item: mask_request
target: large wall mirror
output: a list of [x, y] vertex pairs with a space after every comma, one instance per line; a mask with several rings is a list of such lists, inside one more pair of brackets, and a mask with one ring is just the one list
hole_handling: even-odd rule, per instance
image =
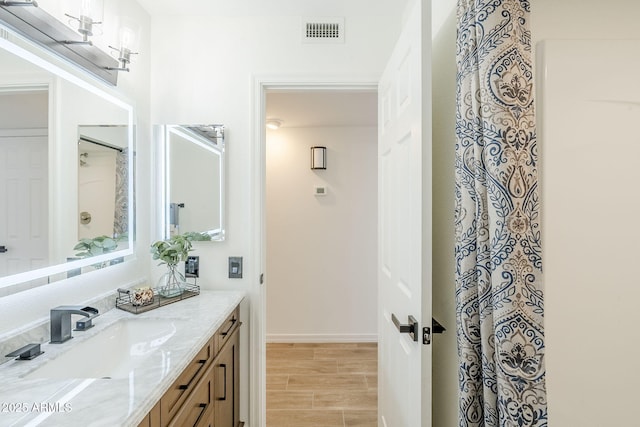
[[9, 294], [122, 262], [133, 253], [133, 185], [134, 179], [133, 108], [112, 90], [71, 70], [65, 63], [17, 36], [0, 39], [0, 167], [0, 296]]
[[157, 146], [162, 162], [162, 185], [161, 210], [162, 238], [166, 239], [177, 234], [191, 233], [206, 234], [207, 240], [222, 241], [225, 237], [224, 179], [225, 161], [225, 130], [223, 125], [159, 125], [154, 128], [158, 142]]

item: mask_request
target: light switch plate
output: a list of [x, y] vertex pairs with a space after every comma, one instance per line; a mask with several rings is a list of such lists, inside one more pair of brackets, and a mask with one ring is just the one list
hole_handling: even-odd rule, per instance
[[185, 262], [185, 276], [188, 277], [195, 277], [195, 278], [199, 277], [199, 256], [188, 256], [186, 261]]
[[327, 194], [327, 187], [323, 186], [314, 186], [314, 195], [317, 196], [326, 196]]
[[229, 274], [228, 278], [242, 278], [243, 258], [241, 257], [229, 257], [229, 270], [228, 268]]

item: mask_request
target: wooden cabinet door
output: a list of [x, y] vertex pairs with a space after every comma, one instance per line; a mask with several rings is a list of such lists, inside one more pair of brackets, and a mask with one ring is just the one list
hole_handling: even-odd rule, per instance
[[239, 423], [239, 329], [237, 326], [235, 330], [231, 335], [214, 363], [214, 394], [215, 398], [214, 407], [214, 423], [215, 427], [237, 427]]

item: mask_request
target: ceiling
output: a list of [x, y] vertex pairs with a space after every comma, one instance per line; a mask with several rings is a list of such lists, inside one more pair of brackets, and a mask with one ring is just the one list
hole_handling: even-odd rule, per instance
[[235, 0], [231, 1], [215, 0], [136, 0], [151, 15], [196, 15], [201, 16], [205, 15], [270, 16], [281, 16], [292, 15], [311, 16], [315, 15], [322, 16], [366, 15], [373, 16], [400, 16], [407, 0]]
[[377, 93], [373, 91], [341, 91], [327, 90], [317, 91], [291, 91], [271, 92], [267, 94], [266, 109], [266, 118], [283, 120], [282, 127], [332, 127], [355, 126], [377, 126]]

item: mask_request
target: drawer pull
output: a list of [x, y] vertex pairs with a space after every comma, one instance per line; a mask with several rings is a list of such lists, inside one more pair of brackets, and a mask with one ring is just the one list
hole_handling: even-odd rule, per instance
[[223, 393], [224, 391], [223, 397], [219, 398], [217, 399], [221, 401], [222, 401], [226, 400], [227, 396], [227, 368], [226, 364], [220, 364], [219, 367], [223, 368]]
[[235, 324], [237, 321], [237, 319], [235, 317], [230, 320], [231, 324], [229, 328], [225, 331], [220, 334], [221, 336], [226, 337], [233, 328]]
[[192, 377], [187, 384], [179, 385], [178, 388], [180, 390], [188, 390], [194, 380], [198, 375], [198, 374], [203, 367], [204, 367], [208, 360], [206, 359], [201, 359], [196, 362], [200, 365], [193, 376]]
[[200, 409], [201, 407], [201, 411], [194, 424], [194, 425], [198, 425], [201, 419], [205, 413], [208, 405], [205, 403], [201, 403], [197, 405]]

